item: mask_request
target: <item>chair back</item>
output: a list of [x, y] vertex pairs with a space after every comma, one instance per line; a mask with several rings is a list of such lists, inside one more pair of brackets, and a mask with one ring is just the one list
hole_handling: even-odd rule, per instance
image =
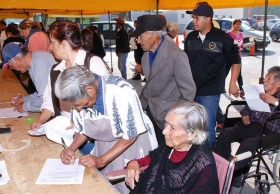
[[[219, 186], [220, 194], [227, 194], [229, 191], [230, 186], [233, 173], [233, 168], [232, 168], [229, 169], [229, 167], [230, 162], [224, 159], [224, 158], [213, 152], [213, 153], [215, 159], [217, 170], [218, 178], [219, 182]], [[230, 172], [228, 172], [228, 169], [230, 170]]]

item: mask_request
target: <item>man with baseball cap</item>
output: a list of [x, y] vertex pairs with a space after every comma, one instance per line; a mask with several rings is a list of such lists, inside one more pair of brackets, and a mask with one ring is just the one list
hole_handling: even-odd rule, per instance
[[142, 58], [142, 69], [147, 81], [140, 95], [142, 106], [153, 123], [159, 145], [164, 139], [162, 132], [164, 128], [166, 114], [172, 105], [179, 101], [193, 101], [196, 92], [196, 88], [192, 76], [187, 56], [177, 45], [172, 42], [167, 40], [163, 34], [163, 25], [161, 19], [153, 15], [144, 15], [137, 18], [136, 32], [138, 36], [137, 42], [139, 43], [145, 52]]
[[210, 145], [216, 136], [215, 126], [216, 128], [216, 116], [221, 94], [224, 92], [226, 75], [226, 61], [232, 64], [231, 73], [231, 79], [229, 85], [229, 93], [237, 97], [239, 96], [239, 93], [236, 81], [240, 71], [240, 64], [241, 60], [238, 52], [238, 48], [228, 34], [212, 25], [213, 11], [212, 7], [206, 2], [199, 2], [192, 11], [187, 11], [188, 14], [192, 14], [194, 29], [187, 37], [184, 44], [184, 49], [188, 56], [192, 73], [197, 89], [195, 101], [203, 105], [207, 109], [209, 118], [208, 122], [207, 131], [209, 135], [208, 138]]
[[130, 53], [129, 41], [129, 37], [127, 32], [125, 28], [124, 27], [124, 19], [121, 17], [113, 19], [116, 21], [116, 26], [118, 30], [116, 37], [116, 54], [118, 58], [118, 67], [121, 73], [122, 79], [123, 77], [126, 81], [127, 79], [126, 61], [127, 59], [129, 51]]
[[18, 95], [12, 98], [11, 103], [15, 106], [14, 111], [24, 112], [28, 111], [35, 112], [40, 112], [41, 105], [43, 101], [43, 94], [47, 84], [50, 72], [52, 66], [57, 63], [54, 58], [53, 55], [48, 52], [42, 51], [36, 51], [32, 52], [28, 50], [20, 44], [16, 42], [11, 42], [3, 47], [2, 56], [5, 62], [5, 69], [9, 68], [20, 71], [22, 73], [28, 72], [36, 88], [37, 92], [24, 97], [20, 95]]

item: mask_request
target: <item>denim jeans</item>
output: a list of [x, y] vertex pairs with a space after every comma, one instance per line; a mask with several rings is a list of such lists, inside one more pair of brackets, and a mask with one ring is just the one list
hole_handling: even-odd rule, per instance
[[128, 58], [128, 53], [120, 53], [120, 56], [118, 58], [118, 67], [121, 73], [123, 79], [124, 78], [126, 81], [127, 79], [126, 64], [127, 56]]
[[217, 110], [219, 105], [220, 97], [220, 93], [219, 95], [203, 96], [196, 96], [195, 101], [198, 103], [202, 104], [206, 109], [208, 113], [208, 124], [206, 130], [208, 133], [208, 140], [211, 146], [216, 136], [216, 130], [215, 132], [216, 124], [216, 120]]

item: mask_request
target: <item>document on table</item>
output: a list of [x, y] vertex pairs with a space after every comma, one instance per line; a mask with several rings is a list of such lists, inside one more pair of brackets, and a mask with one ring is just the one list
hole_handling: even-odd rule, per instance
[[78, 159], [76, 159], [74, 164], [72, 165], [66, 165], [62, 163], [61, 159], [56, 159], [48, 158], [45, 163], [41, 171], [39, 176], [36, 181], [35, 184], [51, 184], [55, 185], [76, 184], [82, 184], [83, 180], [84, 173], [85, 167], [81, 165], [78, 164]]
[[10, 179], [6, 166], [6, 164], [4, 160], [0, 161], [0, 173], [2, 177], [0, 177], [0, 185], [2, 185], [7, 184]]
[[17, 111], [14, 111], [14, 108], [0, 108], [0, 118], [12, 118], [24, 116], [28, 116], [28, 113], [27, 112], [21, 113]]
[[245, 99], [247, 103], [251, 110], [266, 112], [271, 112], [270, 107], [269, 109], [269, 104], [260, 99], [259, 94], [261, 93], [265, 93], [264, 89], [262, 84], [257, 84], [259, 85], [243, 85], [243, 87], [245, 95]]

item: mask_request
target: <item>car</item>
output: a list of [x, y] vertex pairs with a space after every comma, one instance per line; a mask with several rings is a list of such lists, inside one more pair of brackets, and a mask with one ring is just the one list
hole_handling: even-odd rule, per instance
[[[95, 26], [97, 27], [99, 32], [103, 35], [104, 39], [104, 43], [105, 47], [107, 47], [111, 45], [115, 45], [116, 43], [116, 33], [117, 35], [116, 21], [100, 21], [98, 22], [93, 22], [89, 25]], [[128, 33], [128, 34], [134, 31], [134, 22], [129, 21], [125, 21], [124, 26], [126, 29]]]
[[280, 36], [280, 22], [278, 23], [277, 23], [273, 26], [271, 28], [270, 32], [270, 36], [273, 42], [277, 42], [279, 40]]
[[280, 19], [271, 19], [267, 20], [267, 30], [270, 30], [272, 26], [279, 22], [280, 22]]
[[245, 21], [249, 22], [251, 28], [258, 30], [256, 29], [258, 29], [258, 25], [256, 19], [247, 17], [243, 18], [240, 20]]
[[251, 27], [250, 23], [244, 20], [242, 20], [242, 24], [243, 23], [248, 26]]
[[[258, 25], [258, 29], [259, 29], [263, 30], [264, 28], [264, 23], [265, 15], [255, 15], [253, 16], [251, 17], [255, 19], [256, 19]], [[280, 18], [276, 15], [267, 15], [267, 20], [274, 19], [278, 19]]]
[[[250, 27], [243, 23], [242, 23], [240, 31], [243, 33], [243, 50], [248, 51], [250, 50], [250, 38], [253, 38], [255, 43], [255, 50], [264, 48], [263, 47], [263, 32], [256, 30]], [[228, 18], [215, 18], [212, 20], [220, 25], [218, 27], [223, 30], [226, 32], [232, 28], [232, 23], [234, 19]], [[188, 34], [192, 31], [194, 30], [194, 28], [192, 20], [190, 20], [186, 26], [185, 26], [183, 34], [185, 39]], [[266, 37], [266, 42], [265, 47], [267, 47], [270, 42], [269, 36]], [[216, 24], [213, 26], [216, 26], [217, 28]]]

